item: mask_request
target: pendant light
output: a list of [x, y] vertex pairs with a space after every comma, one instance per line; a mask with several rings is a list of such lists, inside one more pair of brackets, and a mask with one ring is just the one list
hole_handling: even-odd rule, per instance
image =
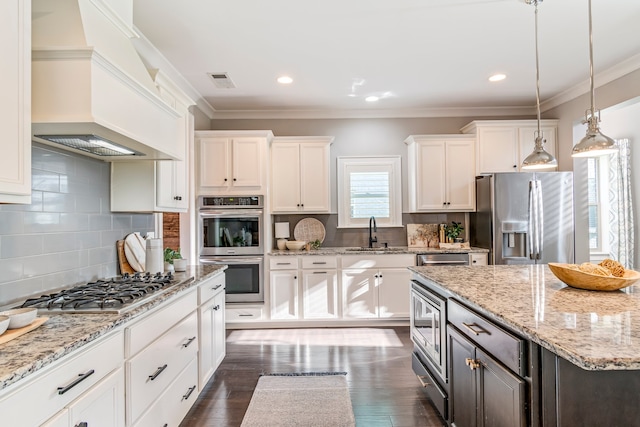
[[535, 48], [536, 70], [536, 96], [537, 118], [537, 130], [535, 133], [535, 146], [533, 152], [526, 157], [523, 162], [521, 168], [525, 170], [539, 170], [552, 169], [557, 167], [557, 161], [554, 156], [547, 152], [544, 148], [544, 140], [541, 128], [540, 98], [539, 89], [539, 65], [538, 42], [538, 3], [543, 0], [526, 0], [526, 4], [533, 4], [535, 7]]
[[602, 134], [599, 129], [600, 111], [595, 109], [595, 96], [593, 70], [593, 38], [592, 23], [591, 0], [588, 1], [589, 11], [588, 15], [589, 19], [589, 51], [590, 73], [590, 86], [591, 108], [586, 111], [583, 123], [588, 125], [586, 136], [577, 144], [572, 148], [572, 157], [592, 157], [609, 154], [616, 152], [618, 148], [612, 139]]

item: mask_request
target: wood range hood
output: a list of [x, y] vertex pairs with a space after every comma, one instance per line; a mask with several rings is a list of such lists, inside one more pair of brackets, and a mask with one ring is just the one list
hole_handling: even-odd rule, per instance
[[[131, 41], [139, 36], [133, 26], [133, 0], [32, 0], [32, 140], [63, 148], [102, 160], [150, 160], [183, 159], [178, 144], [180, 114], [161, 98], [159, 90]], [[114, 144], [115, 148], [90, 148], [92, 139], [108, 141]]]

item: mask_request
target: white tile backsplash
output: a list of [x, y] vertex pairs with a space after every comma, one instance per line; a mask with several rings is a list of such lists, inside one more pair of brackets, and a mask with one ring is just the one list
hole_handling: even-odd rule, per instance
[[152, 214], [111, 214], [109, 206], [110, 167], [108, 163], [44, 145], [34, 144], [32, 150], [32, 203], [28, 205], [0, 205], [0, 305], [4, 305], [52, 290], [99, 278], [118, 275], [117, 264], [116, 241], [135, 231], [140, 231], [143, 235], [154, 229], [154, 219]]

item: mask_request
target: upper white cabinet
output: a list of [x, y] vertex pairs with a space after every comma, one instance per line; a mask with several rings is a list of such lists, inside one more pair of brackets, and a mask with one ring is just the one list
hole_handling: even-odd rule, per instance
[[263, 194], [266, 189], [266, 153], [267, 145], [273, 136], [272, 131], [197, 131], [195, 135], [198, 149], [197, 162], [199, 166], [198, 177], [199, 194]]
[[304, 212], [325, 213], [330, 211], [330, 147], [333, 137], [275, 137], [271, 145], [271, 196], [272, 212]]
[[466, 135], [415, 135], [408, 138], [404, 141], [408, 146], [408, 184], [409, 208], [410, 212], [431, 211], [473, 211], [475, 207], [475, 139]]
[[0, 102], [0, 128], [3, 132], [2, 155], [0, 159], [0, 203], [31, 203], [31, 1], [7, 0], [0, 2], [0, 49], [3, 59], [0, 69], [0, 92], [2, 96]]
[[[501, 172], [519, 172], [523, 160], [533, 151], [537, 126], [537, 120], [491, 120], [487, 121], [473, 121], [460, 130], [466, 134], [476, 134], [476, 174], [485, 174]], [[556, 146], [557, 120], [541, 120], [541, 127], [543, 137], [546, 141], [545, 148], [552, 155], [556, 156]]]
[[154, 80], [164, 101], [181, 114], [177, 122], [178, 133], [174, 139], [182, 158], [181, 160], [144, 161], [130, 162], [113, 162], [111, 166], [111, 211], [142, 212], [187, 212], [189, 202], [189, 181], [188, 177], [189, 169], [189, 147], [193, 144], [194, 122], [193, 115], [188, 109], [194, 102], [190, 99], [164, 75], [157, 70], [153, 70]]

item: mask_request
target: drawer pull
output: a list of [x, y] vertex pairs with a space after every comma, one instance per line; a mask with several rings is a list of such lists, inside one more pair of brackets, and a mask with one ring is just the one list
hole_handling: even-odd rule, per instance
[[187, 400], [193, 392], [195, 390], [196, 386], [194, 385], [188, 389], [188, 392], [184, 395], [183, 396], [182, 400]]
[[471, 358], [466, 358], [465, 361], [465, 363], [472, 371], [480, 367], [481, 365], [479, 361]]
[[57, 388], [59, 396], [65, 393], [96, 372], [92, 369], [84, 373], [82, 373], [77, 376], [79, 377], [69, 384], [65, 386]]
[[292, 263], [288, 262], [279, 262], [275, 265], [292, 265]]
[[193, 337], [188, 339], [188, 340], [184, 345], [183, 343], [183, 348], [187, 348], [196, 338], [196, 336]]
[[468, 324], [463, 322], [464, 323], [462, 323], [464, 327], [475, 335], [478, 335], [482, 333], [485, 333], [490, 335], [490, 332], [485, 330], [481, 327], [475, 323]]
[[422, 386], [423, 387], [425, 388], [431, 385], [430, 383], [425, 381], [425, 380], [429, 377], [423, 376], [418, 375], [417, 377], [420, 382]]
[[324, 275], [329, 274], [325, 271], [314, 271], [313, 274], [326, 274]]
[[214, 311], [217, 311], [221, 308], [220, 305], [215, 305], [213, 308]]
[[81, 422], [77, 424], [73, 427], [88, 427], [88, 423], [86, 422]]
[[158, 368], [156, 372], [148, 377], [151, 381], [155, 380], [167, 367], [167, 364], [164, 365]]
[[311, 264], [316, 265], [324, 265], [328, 263], [326, 262], [314, 262]]
[[240, 314], [237, 316], [242, 317], [253, 317], [253, 314]]
[[223, 286], [222, 284], [219, 284], [217, 285], [212, 288], [212, 290], [216, 290]]

